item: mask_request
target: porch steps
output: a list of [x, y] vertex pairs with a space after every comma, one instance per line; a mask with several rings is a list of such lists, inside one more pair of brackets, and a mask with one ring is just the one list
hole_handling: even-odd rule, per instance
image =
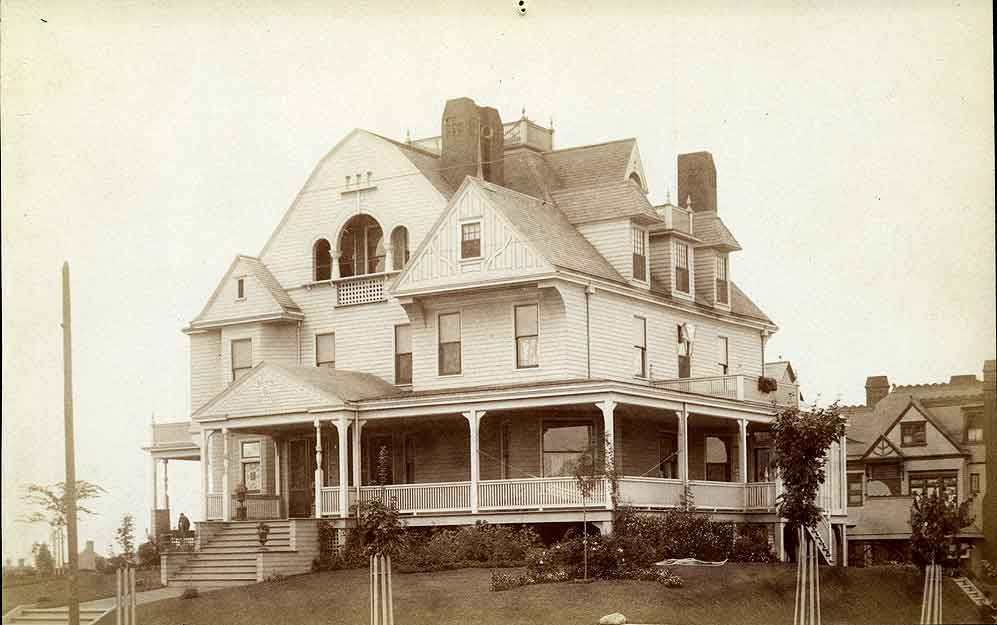
[[969, 598], [975, 605], [980, 606], [987, 602], [987, 597], [981, 592], [979, 590], [972, 581], [964, 577], [953, 577], [953, 581]]
[[[4, 625], [65, 625], [69, 623], [68, 607], [46, 608], [25, 608], [16, 609], [4, 617]], [[108, 610], [104, 609], [86, 608], [80, 607], [80, 625], [89, 625], [99, 619]]]
[[807, 531], [813, 540], [826, 563], [831, 566], [835, 566], [835, 562], [828, 546], [816, 528], [807, 527]]
[[[256, 528], [257, 522], [229, 522], [216, 532], [201, 549], [174, 574], [167, 580], [169, 586], [192, 586], [202, 588], [210, 588], [243, 585], [257, 583], [257, 557], [260, 547]], [[267, 551], [290, 551], [290, 521], [266, 521], [270, 528], [266, 545]]]

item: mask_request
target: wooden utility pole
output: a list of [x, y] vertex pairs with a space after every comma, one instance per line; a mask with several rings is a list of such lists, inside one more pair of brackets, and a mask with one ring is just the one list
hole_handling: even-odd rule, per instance
[[75, 466], [72, 367], [72, 344], [69, 266], [68, 261], [63, 263], [62, 272], [63, 354], [64, 358], [64, 424], [65, 446], [65, 489], [68, 548], [69, 614], [69, 625], [76, 625], [80, 624], [79, 603], [77, 533], [76, 483]]

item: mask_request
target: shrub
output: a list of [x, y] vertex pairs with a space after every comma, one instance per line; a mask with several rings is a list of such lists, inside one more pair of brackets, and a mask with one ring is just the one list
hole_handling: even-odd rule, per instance
[[992, 562], [988, 560], [981, 560], [981, 568], [984, 578], [989, 582], [997, 581], [997, 562]]
[[715, 561], [731, 558], [734, 549], [736, 525], [731, 522], [715, 521], [707, 514], [686, 510], [673, 510], [659, 516], [638, 514], [630, 510], [623, 510], [617, 517], [617, 533], [621, 538], [620, 544], [632, 559], [648, 565], [666, 558], [692, 558]]
[[140, 545], [137, 553], [140, 567], [145, 569], [159, 566], [160, 560], [160, 556], [159, 549], [156, 543], [149, 539], [148, 541]]
[[489, 590], [493, 592], [501, 591], [523, 586], [529, 584], [529, 579], [526, 575], [503, 573], [492, 571]]
[[363, 552], [360, 534], [353, 529], [346, 530], [346, 539], [345, 544], [341, 546], [338, 541], [337, 530], [331, 521], [323, 521], [318, 524], [319, 542], [319, 554], [312, 562], [312, 572], [353, 568], [361, 568], [367, 565], [367, 557]]
[[406, 538], [406, 549], [397, 557], [403, 571], [427, 571], [486, 566], [495, 567], [522, 566], [528, 551], [539, 543], [538, 535], [531, 529], [515, 529], [509, 526], [494, 525], [480, 523], [473, 526], [439, 530], [427, 535], [413, 532]]
[[730, 556], [730, 560], [741, 562], [774, 562], [778, 559], [772, 551], [768, 541], [767, 529], [763, 526], [755, 525], [742, 525], [733, 545]]

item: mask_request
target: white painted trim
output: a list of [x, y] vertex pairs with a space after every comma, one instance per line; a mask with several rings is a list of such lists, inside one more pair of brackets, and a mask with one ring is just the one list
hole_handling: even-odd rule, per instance
[[[457, 233], [456, 240], [459, 247], [457, 256], [460, 263], [480, 262], [484, 260], [483, 252], [484, 238], [483, 216], [478, 216], [460, 219], [457, 222]], [[479, 224], [479, 254], [475, 257], [464, 257], [462, 253], [463, 249], [463, 226], [475, 223]]]
[[[510, 302], [512, 337], [512, 357], [511, 370], [515, 373], [541, 371], [543, 366], [541, 344], [542, 346], [542, 325], [541, 302], [539, 297], [532, 299], [526, 299]], [[533, 366], [521, 367], [518, 366], [518, 338], [516, 328], [516, 309], [519, 307], [532, 306], [536, 306], [537, 318], [537, 365]]]
[[[436, 312], [435, 335], [435, 340], [436, 352], [435, 356], [437, 367], [437, 377], [442, 378], [457, 378], [462, 377], [466, 366], [464, 350], [464, 340], [463, 332], [464, 328], [463, 319], [463, 308], [449, 309], [442, 309]], [[440, 346], [440, 319], [441, 315], [456, 314], [458, 315], [459, 326], [460, 330], [460, 372], [456, 373], [446, 374], [441, 373], [441, 366], [439, 350]]]
[[394, 386], [405, 387], [411, 387], [414, 381], [414, 344], [412, 347], [412, 351], [408, 353], [412, 356], [412, 376], [413, 380], [407, 383], [398, 383], [397, 360], [398, 353], [397, 350], [397, 328], [401, 326], [408, 326], [411, 333], [412, 325], [412, 321], [404, 323], [398, 323], [392, 324], [391, 342], [392, 364], [392, 378]]

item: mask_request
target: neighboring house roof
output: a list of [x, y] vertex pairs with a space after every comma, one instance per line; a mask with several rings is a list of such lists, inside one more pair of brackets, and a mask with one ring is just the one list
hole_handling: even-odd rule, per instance
[[544, 157], [564, 189], [576, 187], [591, 187], [625, 180], [630, 158], [636, 145], [636, 139], [628, 138], [604, 143], [568, 148], [544, 153]]
[[476, 179], [469, 179], [471, 183], [479, 186], [491, 195], [492, 203], [505, 217], [511, 225], [535, 251], [544, 257], [554, 266], [620, 282], [625, 280], [594, 247], [566, 218], [564, 214], [553, 204], [494, 184]]
[[783, 377], [788, 375], [788, 377], [791, 382], [795, 382], [797, 378], [796, 374], [792, 367], [790, 362], [786, 361], [777, 361], [773, 362], [764, 363], [763, 367], [764, 375], [775, 379], [783, 379]]
[[698, 247], [722, 247], [730, 251], [742, 250], [740, 245], [715, 211], [695, 212], [693, 220], [693, 235], [700, 240]]
[[576, 224], [602, 220], [641, 217], [658, 222], [662, 219], [641, 190], [633, 181], [619, 180], [591, 187], [575, 188], [552, 192], [554, 200], [569, 222]]
[[[192, 321], [188, 329], [195, 329], [204, 322], [206, 314], [211, 310], [213, 305], [223, 291], [224, 287], [237, 267], [241, 265], [250, 272], [271, 296], [279, 315], [291, 318], [302, 318], [302, 311], [265, 265], [258, 258], [240, 254], [235, 257], [224, 275], [201, 311]], [[211, 324], [219, 320], [211, 320]]]

